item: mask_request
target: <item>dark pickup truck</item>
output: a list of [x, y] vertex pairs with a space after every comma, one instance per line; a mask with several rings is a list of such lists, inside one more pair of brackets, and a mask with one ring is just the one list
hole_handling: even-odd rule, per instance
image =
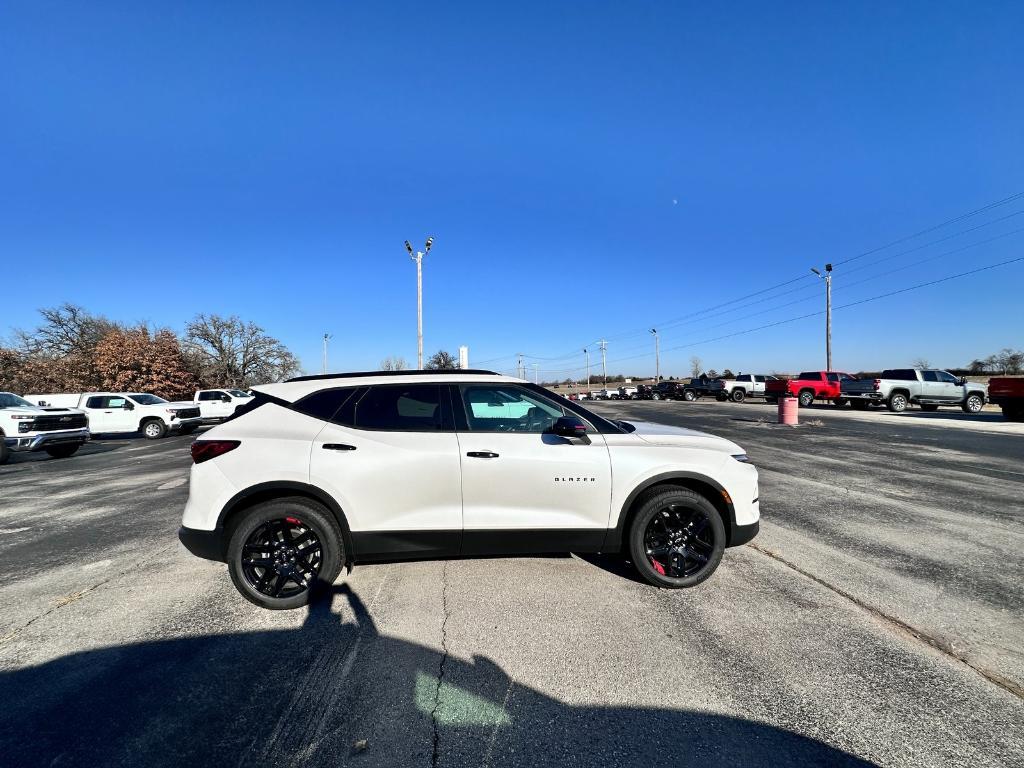
[[1010, 421], [1019, 422], [1024, 422], [1024, 378], [1000, 377], [994, 377], [989, 380], [988, 393], [990, 402], [999, 405], [1005, 418]]
[[719, 400], [723, 400], [727, 399], [727, 394], [722, 380], [704, 375], [691, 379], [689, 383], [683, 386], [682, 391], [682, 399], [688, 401], [693, 401], [705, 396], [713, 396]]

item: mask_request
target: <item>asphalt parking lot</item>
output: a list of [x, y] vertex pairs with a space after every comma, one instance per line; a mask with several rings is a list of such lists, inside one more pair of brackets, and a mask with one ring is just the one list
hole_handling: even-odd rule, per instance
[[253, 765], [480, 766], [758, 765], [1018, 766], [1024, 763], [1024, 427], [996, 415], [854, 413], [825, 407], [802, 410], [800, 427], [777, 426], [766, 404], [603, 402], [593, 407], [609, 416], [701, 428], [740, 442], [761, 470], [762, 530], [750, 545], [729, 550], [716, 576], [694, 591], [658, 591], [638, 582], [619, 559], [563, 557], [459, 560], [361, 566], [337, 582], [333, 600], [306, 611], [264, 612], [238, 597], [223, 566], [195, 559], [179, 545], [175, 535], [186, 496], [190, 438], [97, 440], [68, 461], [21, 455], [0, 469], [0, 691], [0, 763], [7, 765]]

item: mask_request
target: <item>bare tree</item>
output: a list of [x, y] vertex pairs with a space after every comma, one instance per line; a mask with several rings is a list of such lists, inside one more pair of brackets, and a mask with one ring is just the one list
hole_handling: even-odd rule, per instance
[[697, 356], [692, 356], [690, 359], [690, 372], [692, 377], [698, 377], [701, 373], [703, 369], [702, 359]]
[[406, 361], [401, 356], [390, 356], [383, 359], [380, 363], [380, 370], [387, 371], [402, 371], [408, 368]]
[[926, 358], [922, 356], [915, 359], [912, 363], [912, 367], [917, 368], [923, 369], [927, 369], [931, 368], [930, 361]]
[[120, 326], [104, 317], [93, 315], [80, 306], [69, 303], [65, 303], [57, 307], [39, 309], [43, 322], [33, 330], [15, 330], [15, 342], [20, 352], [27, 355], [36, 356], [62, 357], [70, 355], [79, 355], [90, 356], [98, 343], [106, 333]]
[[300, 369], [299, 361], [280, 341], [270, 336], [258, 324], [244, 321], [236, 316], [224, 317], [214, 314], [198, 314], [186, 327], [183, 347], [202, 383], [207, 386], [228, 386], [246, 388], [258, 384], [280, 381], [296, 374]]
[[430, 357], [425, 364], [425, 369], [430, 370], [453, 370], [459, 368], [459, 362], [457, 357], [444, 350], [439, 350]]

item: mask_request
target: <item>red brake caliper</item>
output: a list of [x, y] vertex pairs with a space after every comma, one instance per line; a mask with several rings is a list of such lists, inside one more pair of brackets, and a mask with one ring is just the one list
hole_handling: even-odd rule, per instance
[[665, 575], [665, 571], [664, 566], [652, 557], [649, 558], [652, 565], [657, 572], [661, 575]]

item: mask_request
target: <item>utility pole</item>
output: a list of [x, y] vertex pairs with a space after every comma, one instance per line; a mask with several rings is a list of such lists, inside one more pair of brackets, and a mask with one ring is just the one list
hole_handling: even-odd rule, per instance
[[417, 361], [419, 370], [423, 370], [424, 366], [423, 355], [422, 303], [422, 261], [425, 255], [430, 251], [433, 241], [433, 237], [428, 237], [426, 241], [425, 248], [423, 252], [418, 251], [414, 252], [411, 245], [407, 239], [405, 242], [405, 246], [412, 260], [416, 262], [417, 276]]
[[656, 365], [655, 386], [660, 382], [660, 345], [659, 336], [657, 330], [652, 328], [650, 331], [654, 336], [655, 341], [656, 359]]
[[532, 364], [534, 368], [535, 378], [535, 384], [539, 384], [539, 364], [535, 363], [533, 364]]
[[517, 356], [518, 357], [517, 364], [517, 378], [521, 379], [525, 378], [524, 363], [524, 357], [522, 353], [518, 353]]
[[832, 371], [831, 326], [831, 281], [832, 263], [827, 263], [824, 268], [825, 272], [824, 276], [818, 269], [812, 267], [811, 271], [825, 281], [826, 295], [826, 371]]
[[607, 342], [602, 339], [599, 343], [600, 350], [601, 352], [604, 387], [607, 388], [607, 378], [606, 355]]
[[327, 375], [328, 369], [328, 343], [330, 338], [333, 338], [328, 334], [324, 332], [323, 339], [322, 368], [322, 373]]
[[587, 384], [587, 390], [589, 391], [591, 386], [590, 377], [590, 360], [589, 353], [588, 349], [584, 348], [583, 351], [586, 357]]

